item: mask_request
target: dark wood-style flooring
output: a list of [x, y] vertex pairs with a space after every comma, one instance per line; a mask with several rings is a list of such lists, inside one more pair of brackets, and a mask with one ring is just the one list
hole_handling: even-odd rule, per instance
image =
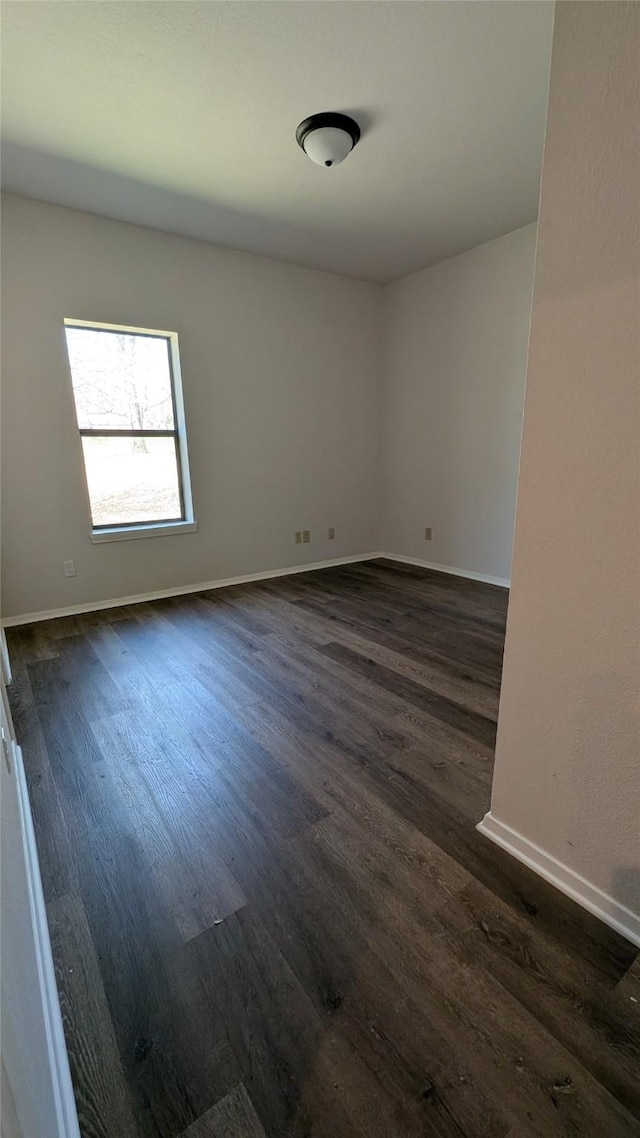
[[84, 1138], [355, 1138], [580, 1136], [614, 1138], [640, 1134], [640, 976], [634, 948], [479, 835], [474, 827], [489, 805], [507, 595], [498, 588], [381, 561], [25, 626], [8, 633], [15, 678], [11, 695], [29, 782], [69, 1054]]

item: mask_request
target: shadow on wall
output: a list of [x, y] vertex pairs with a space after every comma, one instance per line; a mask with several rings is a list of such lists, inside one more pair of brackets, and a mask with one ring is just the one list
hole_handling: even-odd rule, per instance
[[[603, 825], [610, 836], [616, 832], [616, 817], [620, 815], [621, 801], [628, 803], [620, 819], [619, 840], [621, 861], [633, 843], [633, 833], [627, 829], [635, 824], [637, 864], [621, 865], [611, 872], [611, 881], [598, 883], [604, 890], [634, 913], [640, 913], [640, 723], [633, 710], [637, 678], [624, 673], [604, 673], [575, 677], [576, 688], [566, 701], [574, 721], [568, 737], [572, 738], [571, 796], [560, 796], [560, 802], [570, 812], [557, 832], [565, 832], [567, 846], [572, 847], [565, 860], [579, 869], [586, 859], [592, 867], [598, 858], [600, 834]], [[599, 765], [585, 772], [584, 755], [599, 756]], [[611, 777], [612, 768], [617, 773], [614, 781]], [[584, 875], [593, 880], [592, 872]]]
[[331, 262], [338, 259], [345, 235], [314, 225], [310, 218], [303, 226], [280, 218], [267, 210], [260, 215], [240, 210], [225, 202], [207, 200], [146, 182], [7, 140], [2, 145], [3, 191], [33, 197], [32, 185], [38, 184], [43, 186], [43, 200], [82, 211], [240, 250], [303, 265], [316, 264], [319, 235], [326, 249], [327, 272]]

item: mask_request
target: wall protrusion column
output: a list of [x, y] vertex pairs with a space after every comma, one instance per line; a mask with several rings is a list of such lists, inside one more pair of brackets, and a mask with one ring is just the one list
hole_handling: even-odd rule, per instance
[[512, 579], [491, 813], [481, 828], [640, 943], [640, 173], [639, 146], [640, 6], [632, 1], [557, 4], [541, 198]]

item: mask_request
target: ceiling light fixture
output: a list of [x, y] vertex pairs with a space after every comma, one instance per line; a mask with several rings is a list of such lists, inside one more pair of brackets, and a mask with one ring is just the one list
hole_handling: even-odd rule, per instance
[[351, 117], [340, 113], [327, 112], [309, 116], [300, 123], [296, 131], [296, 139], [300, 147], [314, 163], [328, 168], [340, 163], [345, 159], [360, 139], [360, 127]]

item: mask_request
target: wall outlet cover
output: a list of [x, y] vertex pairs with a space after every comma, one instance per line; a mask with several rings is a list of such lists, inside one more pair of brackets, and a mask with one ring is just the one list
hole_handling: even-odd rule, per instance
[[432, 540], [432, 527], [425, 527], [425, 540]]
[[304, 530], [303, 533], [303, 543], [310, 543], [311, 538], [310, 537], [310, 531], [308, 530]]
[[328, 531], [328, 538], [331, 540], [335, 539], [335, 529], [334, 527], [330, 527]]

